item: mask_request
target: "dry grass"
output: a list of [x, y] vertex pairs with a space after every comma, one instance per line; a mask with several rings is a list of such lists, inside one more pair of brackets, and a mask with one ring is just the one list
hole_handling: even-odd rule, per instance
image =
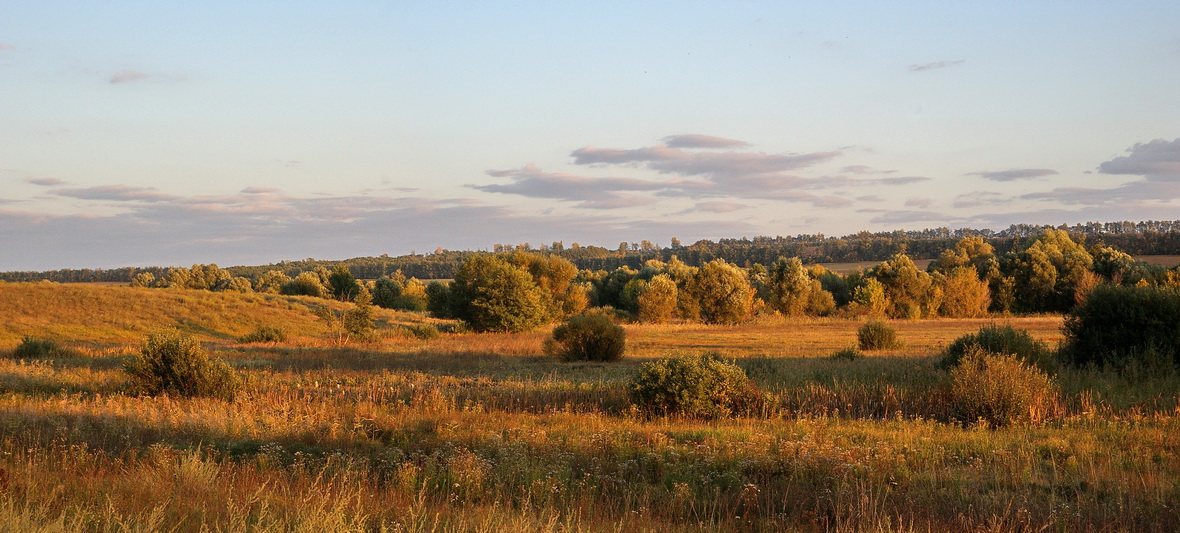
[[[1044, 424], [991, 429], [948, 424], [947, 373], [934, 369], [932, 356], [957, 336], [978, 330], [987, 320], [891, 321], [907, 347], [848, 361], [826, 356], [854, 343], [859, 321], [838, 319], [785, 320], [732, 327], [688, 325], [627, 325], [630, 353], [617, 363], [565, 363], [539, 354], [546, 330], [523, 334], [445, 335], [429, 340], [390, 334], [369, 345], [338, 345], [309, 314], [310, 300], [120, 288], [0, 284], [0, 309], [17, 309], [22, 289], [38, 291], [40, 302], [2, 329], [5, 340], [27, 334], [65, 339], [71, 331], [86, 333], [78, 356], [32, 362], [0, 359], [0, 530], [9, 531], [925, 531], [1172, 531], [1180, 529], [1180, 414], [1176, 400], [1180, 378], [1068, 370], [1058, 375], [1063, 397]], [[710, 352], [734, 359], [779, 405], [756, 416], [715, 421], [640, 417], [629, 407], [628, 384], [641, 362], [673, 352]], [[200, 332], [212, 352], [237, 368], [245, 385], [237, 401], [128, 396], [120, 363], [136, 348], [153, 315]], [[232, 340], [264, 318], [280, 321], [295, 337], [281, 345], [241, 345]], [[1060, 317], [1001, 319], [1051, 344], [1059, 340]], [[387, 333], [394, 323], [427, 322], [420, 314], [382, 314]]]

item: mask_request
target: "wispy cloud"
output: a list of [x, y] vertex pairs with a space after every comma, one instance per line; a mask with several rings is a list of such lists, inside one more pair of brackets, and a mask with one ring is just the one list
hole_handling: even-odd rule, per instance
[[[215, 262], [225, 265], [254, 264], [301, 257], [351, 257], [359, 254], [406, 253], [411, 249], [432, 250], [440, 246], [452, 249], [488, 249], [493, 243], [544, 242], [559, 240], [596, 244], [676, 236], [716, 238], [736, 234], [749, 234], [753, 229], [750, 224], [701, 218], [693, 220], [667, 220], [583, 214], [555, 216], [537, 215], [463, 198], [435, 199], [421, 197], [350, 195], [318, 197], [296, 197], [271, 188], [247, 187], [237, 194], [201, 196], [173, 195], [142, 187], [115, 185], [63, 191], [58, 196], [120, 208], [118, 215], [58, 214], [0, 209], [0, 241], [29, 253], [0, 258], [0, 270], [75, 267], [106, 267], [155, 264], [170, 265]], [[415, 227], [412, 233], [389, 229]]]
[[970, 173], [967, 175], [976, 175], [990, 180], [1003, 182], [1035, 178], [1059, 174], [1056, 170], [1041, 168], [1043, 169], [1012, 169], [1000, 171], [983, 171]]
[[55, 178], [28, 178], [23, 181], [34, 185], [45, 186], [49, 187], [63, 185], [67, 183], [62, 180]]
[[930, 206], [933, 201], [929, 198], [911, 198], [906, 201], [904, 205], [908, 207], [926, 208]]
[[919, 64], [913, 64], [909, 66], [909, 71], [913, 72], [917, 72], [940, 69], [959, 65], [965, 63], [966, 60], [962, 59], [956, 59], [958, 60], [941, 61]]
[[1127, 182], [1112, 188], [1090, 187], [1060, 187], [1049, 191], [1026, 194], [1021, 198], [1073, 205], [1097, 206], [1102, 205], [1121, 206], [1138, 210], [1154, 206], [1169, 205], [1176, 200], [1180, 200], [1180, 138], [1170, 141], [1160, 139], [1136, 144], [1127, 150], [1129, 155], [1116, 157], [1099, 165], [1099, 171], [1104, 174], [1115, 175], [1139, 175], [1143, 179]]
[[743, 141], [700, 134], [684, 134], [665, 137], [663, 141], [666, 146], [674, 148], [728, 148], [749, 147], [749, 143]]
[[735, 202], [717, 201], [708, 201], [704, 202], [698, 202], [695, 206], [695, 210], [699, 211], [715, 213], [726, 213], [736, 211], [746, 207], [745, 204]]
[[128, 69], [123, 69], [112, 74], [108, 81], [112, 84], [119, 84], [133, 82], [143, 80], [151, 76], [150, 75], [142, 72]]
[[1011, 202], [1012, 198], [1006, 195], [997, 192], [989, 191], [976, 191], [956, 196], [952, 206], [956, 209], [962, 209], [982, 206], [985, 205], [999, 205]]

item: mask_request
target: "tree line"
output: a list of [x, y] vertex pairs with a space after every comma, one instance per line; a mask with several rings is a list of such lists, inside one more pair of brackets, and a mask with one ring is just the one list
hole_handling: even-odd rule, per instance
[[[491, 252], [502, 253], [520, 250], [562, 257], [583, 270], [614, 270], [621, 267], [640, 269], [650, 260], [670, 261], [673, 256], [687, 265], [698, 267], [716, 259], [743, 266], [769, 265], [781, 257], [798, 257], [806, 263], [831, 263], [885, 261], [901, 250], [914, 259], [933, 259], [965, 237], [981, 237], [999, 255], [1023, 249], [1049, 229], [1066, 231], [1072, 239], [1090, 246], [1105, 245], [1132, 255], [1180, 255], [1180, 221], [1125, 221], [1054, 226], [1017, 224], [1001, 231], [939, 228], [912, 231], [864, 232], [837, 237], [820, 234], [712, 240], [702, 240], [686, 246], [675, 239], [665, 248], [644, 240], [638, 243], [621, 242], [617, 248], [610, 249], [599, 246], [566, 245], [560, 241], [535, 246], [529, 243], [511, 245], [495, 244]], [[255, 279], [270, 271], [278, 271], [290, 277], [321, 267], [330, 270], [343, 265], [359, 279], [378, 279], [400, 271], [406, 276], [423, 280], [452, 279], [461, 265], [478, 251], [453, 251], [440, 248], [431, 253], [400, 256], [361, 257], [335, 261], [310, 258], [266, 265], [229, 267], [225, 269], [233, 276]], [[167, 275], [169, 267], [126, 267], [113, 269], [73, 269], [0, 272], [0, 281], [124, 282], [141, 273], [149, 273], [158, 279]]]
[[919, 269], [907, 252], [899, 251], [872, 268], [841, 274], [815, 264], [807, 266], [799, 256], [781, 256], [766, 264], [737, 265], [720, 257], [695, 266], [674, 257], [648, 259], [636, 268], [626, 265], [611, 269], [581, 269], [561, 255], [521, 249], [489, 253], [469, 253], [450, 281], [424, 281], [397, 271], [371, 281], [361, 281], [343, 264], [330, 270], [321, 265], [293, 276], [271, 269], [251, 279], [211, 264], [169, 269], [160, 278], [149, 272], [136, 273], [131, 282], [134, 286], [315, 296], [412, 311], [427, 311], [436, 316], [461, 320], [477, 331], [523, 331], [598, 308], [620, 318], [645, 322], [694, 321], [717, 324], [736, 324], [767, 313], [785, 316], [865, 315], [895, 318], [976, 317], [994, 313], [1059, 313], [1069, 311], [1100, 285], [1180, 287], [1180, 269], [1148, 264], [1105, 244], [1083, 245], [1062, 229], [1047, 229], [1019, 248], [1001, 253], [982, 236], [965, 236], [939, 253], [926, 269]]

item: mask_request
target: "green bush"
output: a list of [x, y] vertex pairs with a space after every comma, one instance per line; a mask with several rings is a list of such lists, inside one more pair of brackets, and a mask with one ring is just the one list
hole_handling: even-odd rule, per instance
[[855, 360], [864, 357], [855, 347], [848, 347], [832, 353], [829, 357], [830, 359], [839, 360]]
[[1037, 341], [1025, 330], [1019, 330], [1007, 325], [990, 324], [984, 326], [977, 333], [960, 336], [946, 348], [937, 364], [939, 368], [947, 369], [957, 366], [964, 355], [973, 350], [981, 350], [989, 353], [1013, 355], [1026, 362], [1035, 365], [1045, 371], [1052, 371], [1055, 367], [1054, 354], [1044, 343]]
[[21, 343], [12, 351], [12, 357], [20, 359], [30, 359], [45, 358], [60, 355], [64, 352], [54, 341], [46, 339], [38, 339], [28, 336], [24, 336]]
[[228, 364], [222, 361], [210, 359], [194, 337], [175, 331], [167, 331], [149, 336], [140, 353], [126, 365], [126, 370], [130, 375], [133, 392], [149, 395], [167, 394], [188, 397], [210, 397], [228, 400], [233, 400], [239, 386], [238, 379]]
[[716, 418], [755, 412], [766, 404], [767, 398], [752, 384], [743, 370], [734, 363], [724, 361], [715, 355], [700, 356], [677, 356], [643, 364], [631, 385], [632, 400], [641, 411], [650, 415], [680, 415], [703, 418]]
[[859, 328], [857, 332], [858, 346], [861, 350], [872, 350], [895, 349], [900, 348], [904, 345], [897, 338], [896, 330], [883, 322], [876, 320], [870, 320]]
[[1171, 366], [1180, 367], [1180, 289], [1158, 287], [1118, 286], [1100, 286], [1090, 293], [1082, 304], [1074, 308], [1066, 317], [1064, 327], [1066, 342], [1062, 352], [1063, 360], [1078, 366], [1090, 364], [1120, 368], [1133, 364], [1149, 367]]
[[403, 326], [405, 330], [409, 332], [409, 334], [418, 339], [427, 340], [439, 337], [441, 334], [440, 329], [432, 324], [411, 324]]
[[259, 326], [253, 331], [239, 338], [240, 343], [277, 343], [286, 341], [287, 337], [286, 332], [278, 327]]
[[625, 351], [625, 330], [604, 314], [590, 314], [571, 317], [566, 323], [558, 326], [554, 329], [550, 338], [546, 340], [546, 353], [557, 355], [567, 361], [613, 361], [619, 359]]
[[956, 419], [966, 424], [983, 421], [994, 427], [1020, 422], [1038, 423], [1046, 417], [1056, 398], [1056, 387], [1049, 376], [1035, 367], [1012, 355], [990, 353], [978, 348], [972, 348], [962, 357], [960, 364], [951, 370], [951, 399]]

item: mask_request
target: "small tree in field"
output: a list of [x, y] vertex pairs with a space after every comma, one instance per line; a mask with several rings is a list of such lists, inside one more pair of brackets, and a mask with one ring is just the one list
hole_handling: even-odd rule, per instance
[[625, 330], [603, 314], [590, 314], [571, 317], [566, 323], [558, 326], [553, 330], [552, 337], [546, 341], [546, 352], [560, 356], [565, 361], [615, 361], [623, 355], [625, 348]]
[[239, 386], [238, 380], [229, 365], [222, 361], [209, 358], [195, 338], [177, 331], [168, 331], [149, 336], [140, 353], [125, 368], [130, 376], [133, 391], [141, 394], [152, 395], [167, 394], [190, 397], [199, 396], [233, 400]]

